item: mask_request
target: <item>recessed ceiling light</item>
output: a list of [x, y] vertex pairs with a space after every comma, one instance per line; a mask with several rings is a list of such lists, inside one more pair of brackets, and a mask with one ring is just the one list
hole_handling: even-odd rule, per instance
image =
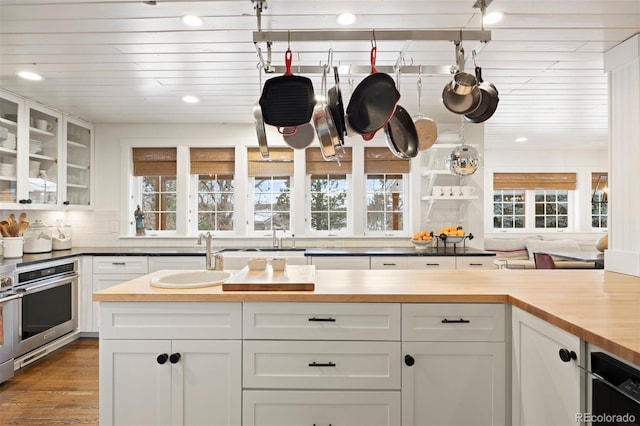
[[492, 12], [484, 16], [483, 21], [484, 25], [491, 25], [497, 23], [502, 20], [503, 16], [504, 16], [502, 12], [499, 12], [495, 11], [497, 12]]
[[203, 21], [200, 17], [193, 15], [186, 15], [181, 17], [181, 19], [184, 24], [190, 26], [195, 27], [203, 25]]
[[337, 23], [341, 25], [349, 25], [353, 24], [356, 20], [356, 15], [350, 12], [346, 12], [339, 14], [336, 19]]
[[199, 99], [195, 96], [190, 95], [186, 95], [182, 97], [182, 101], [186, 103], [194, 104], [199, 102]]
[[44, 80], [42, 76], [34, 72], [28, 71], [20, 71], [19, 73], [18, 71], [18, 76], [24, 79], [36, 81]]
[[515, 139], [516, 142], [521, 143], [528, 141], [528, 138], [524, 137], [519, 137]]

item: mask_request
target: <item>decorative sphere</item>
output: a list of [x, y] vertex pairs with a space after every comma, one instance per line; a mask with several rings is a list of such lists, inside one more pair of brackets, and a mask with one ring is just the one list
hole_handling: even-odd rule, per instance
[[478, 151], [473, 147], [466, 145], [460, 145], [453, 149], [446, 160], [446, 164], [449, 171], [454, 174], [464, 176], [470, 175], [476, 172], [479, 167], [480, 159]]

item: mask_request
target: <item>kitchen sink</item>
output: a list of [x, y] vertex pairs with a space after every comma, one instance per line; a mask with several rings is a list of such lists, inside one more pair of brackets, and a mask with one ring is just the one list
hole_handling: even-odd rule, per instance
[[259, 248], [235, 248], [223, 249], [222, 253], [226, 254], [230, 253], [239, 252], [249, 253], [254, 252], [266, 252], [270, 253], [275, 252], [288, 252], [299, 253], [304, 256], [305, 248], [283, 248], [261, 247]]
[[269, 258], [274, 257], [304, 257], [305, 253], [305, 249], [296, 249], [260, 248], [254, 249], [225, 249], [220, 252], [225, 257], [265, 257]]
[[233, 275], [227, 271], [203, 270], [186, 270], [176, 273], [152, 278], [150, 285], [154, 287], [167, 288], [184, 288], [182, 289], [208, 287], [222, 284], [225, 281]]

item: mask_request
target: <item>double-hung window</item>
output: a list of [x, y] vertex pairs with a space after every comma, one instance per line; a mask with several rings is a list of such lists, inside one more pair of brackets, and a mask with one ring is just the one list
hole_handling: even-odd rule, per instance
[[292, 221], [292, 209], [291, 205], [292, 191], [292, 180], [294, 168], [293, 157], [293, 150], [289, 148], [273, 148], [269, 149], [270, 160], [263, 160], [258, 148], [248, 148], [248, 174], [252, 185], [253, 211], [250, 219], [253, 231], [275, 230], [273, 229], [290, 230]]
[[572, 215], [571, 194], [576, 190], [576, 173], [493, 173], [493, 190], [492, 220], [494, 229], [516, 229], [529, 230], [556, 229], [560, 230], [569, 229], [572, 222]]
[[190, 173], [197, 190], [197, 215], [198, 231], [212, 231], [225, 232], [234, 230], [234, 196], [235, 148], [190, 148]]
[[411, 161], [395, 157], [388, 148], [368, 147], [364, 149], [365, 154], [366, 204], [366, 232], [370, 234], [380, 233], [387, 234], [400, 233], [406, 229], [408, 216], [408, 204], [404, 202], [408, 192], [407, 186], [408, 176]]
[[608, 226], [608, 174], [604, 172], [592, 173], [591, 214], [591, 226], [595, 229], [606, 229]]
[[308, 216], [307, 221], [309, 229], [314, 232], [329, 232], [346, 231], [350, 228], [349, 207], [350, 185], [352, 169], [352, 148], [344, 148], [340, 156], [340, 162], [332, 161], [324, 161], [320, 151], [315, 148], [309, 148], [305, 150], [306, 164], [305, 162], [308, 189]]
[[138, 183], [140, 190], [140, 202], [144, 217], [144, 226], [145, 230], [164, 231], [176, 231], [176, 175], [177, 165], [176, 148], [133, 148], [133, 174]]

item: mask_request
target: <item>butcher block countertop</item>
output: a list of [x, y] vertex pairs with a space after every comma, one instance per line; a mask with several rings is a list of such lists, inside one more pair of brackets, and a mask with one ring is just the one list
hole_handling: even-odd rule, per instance
[[234, 302], [376, 302], [399, 303], [510, 303], [635, 364], [640, 366], [640, 278], [601, 270], [494, 270], [474, 271], [368, 270], [316, 270], [315, 291], [271, 291], [265, 292], [243, 291], [239, 292], [223, 291], [220, 286], [194, 289], [167, 289], [150, 287], [149, 283], [155, 275], [179, 272], [164, 270], [147, 275], [95, 293], [92, 300], [100, 302], [191, 301]]

